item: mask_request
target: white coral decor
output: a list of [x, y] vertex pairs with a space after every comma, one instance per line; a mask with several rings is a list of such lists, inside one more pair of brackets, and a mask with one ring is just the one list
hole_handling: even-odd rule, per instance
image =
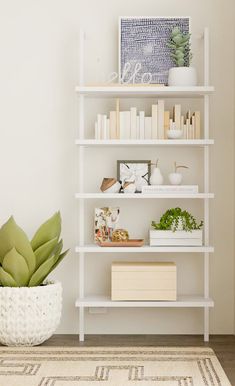
[[48, 283], [50, 284], [34, 287], [0, 287], [0, 342], [5, 345], [12, 346], [30, 346], [39, 345], [50, 337], [55, 331], [60, 321], [62, 305], [62, 288], [61, 283]]

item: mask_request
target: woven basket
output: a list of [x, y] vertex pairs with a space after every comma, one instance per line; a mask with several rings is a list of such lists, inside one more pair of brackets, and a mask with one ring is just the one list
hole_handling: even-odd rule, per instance
[[62, 305], [62, 287], [60, 283], [51, 283], [43, 286], [14, 288], [10, 287], [0, 287], [0, 342], [5, 345], [12, 346], [31, 346], [38, 345], [49, 338], [55, 331], [60, 321]]

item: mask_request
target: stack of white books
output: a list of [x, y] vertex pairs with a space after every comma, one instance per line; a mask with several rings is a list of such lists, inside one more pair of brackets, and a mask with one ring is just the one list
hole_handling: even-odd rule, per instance
[[198, 185], [144, 185], [142, 188], [142, 193], [145, 194], [188, 194], [193, 194], [198, 193]]

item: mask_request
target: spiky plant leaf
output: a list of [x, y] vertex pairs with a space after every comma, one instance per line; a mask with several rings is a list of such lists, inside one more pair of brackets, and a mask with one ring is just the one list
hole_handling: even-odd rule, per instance
[[55, 253], [48, 259], [42, 264], [39, 267], [32, 276], [30, 280], [28, 285], [29, 287], [33, 286], [37, 286], [41, 284], [49, 274], [56, 263], [60, 256], [61, 251], [63, 246], [62, 239], [58, 245], [57, 245]]
[[55, 214], [39, 227], [39, 228], [36, 232], [31, 242], [31, 245], [34, 251], [41, 246], [51, 240], [55, 238], [58, 240], [61, 232], [61, 219], [60, 212], [56, 212]]
[[17, 252], [15, 248], [12, 248], [5, 256], [3, 260], [2, 267], [8, 274], [10, 274], [19, 287], [28, 285], [29, 280], [29, 270], [26, 262], [23, 256], [22, 256]]
[[18, 285], [10, 274], [5, 271], [4, 270], [1, 266], [0, 268], [0, 281], [2, 286], [7, 287], [18, 287]]
[[0, 232], [0, 261], [1, 265], [5, 256], [14, 247], [22, 257], [23, 257], [27, 264], [30, 275], [34, 272], [36, 264], [36, 259], [34, 254], [30, 243], [25, 233], [16, 223], [13, 217], [10, 217], [8, 221], [1, 227]]
[[57, 244], [58, 239], [56, 236], [55, 238], [50, 240], [46, 243], [42, 245], [34, 251], [34, 252], [36, 259], [36, 269], [48, 258], [49, 258], [54, 249]]

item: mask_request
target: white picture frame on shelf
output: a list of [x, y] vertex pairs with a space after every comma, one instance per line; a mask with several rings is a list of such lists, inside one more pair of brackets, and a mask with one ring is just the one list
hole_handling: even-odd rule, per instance
[[150, 181], [151, 169], [151, 160], [118, 160], [117, 163], [117, 180], [122, 182], [122, 186], [125, 182], [133, 182], [135, 183], [137, 192], [141, 192], [142, 191], [142, 187], [146, 185], [149, 185]]
[[174, 63], [171, 57], [171, 52], [166, 44], [170, 37], [171, 32], [174, 27], [178, 26], [183, 33], [190, 33], [190, 17], [152, 17], [142, 16], [134, 17], [126, 16], [128, 17], [121, 16], [119, 19], [119, 82], [122, 83], [139, 84], [144, 83], [161, 84], [166, 85], [168, 80], [168, 72], [170, 68], [174, 67]]

